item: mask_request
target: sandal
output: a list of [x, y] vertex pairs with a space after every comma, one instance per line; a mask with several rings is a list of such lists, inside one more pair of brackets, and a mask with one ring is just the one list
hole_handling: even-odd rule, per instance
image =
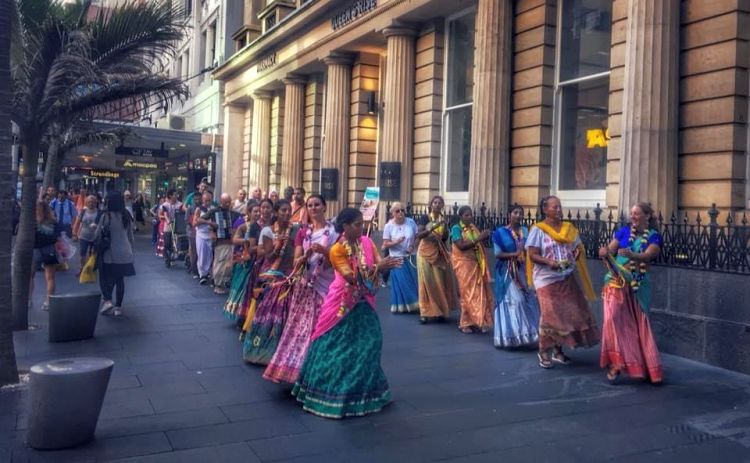
[[467, 327], [465, 328], [459, 328], [460, 331], [465, 334], [473, 334], [474, 331], [471, 328]]
[[607, 373], [606, 376], [609, 383], [614, 385], [618, 383], [619, 378], [620, 374], [620, 369], [610, 368]]
[[567, 365], [571, 363], [571, 359], [564, 354], [562, 350], [557, 350], [552, 354], [551, 359], [552, 361], [563, 365]]
[[550, 369], [554, 367], [554, 365], [550, 359], [547, 353], [538, 352], [538, 357], [539, 363], [538, 363], [540, 367], [546, 369]]

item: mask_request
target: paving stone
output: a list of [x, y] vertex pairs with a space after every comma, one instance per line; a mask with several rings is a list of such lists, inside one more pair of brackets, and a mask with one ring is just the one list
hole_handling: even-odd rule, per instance
[[256, 439], [288, 435], [308, 433], [308, 431], [303, 425], [293, 418], [276, 418], [270, 419], [265, 418], [261, 419], [245, 421], [234, 423], [223, 424], [186, 429], [168, 431], [167, 435], [173, 447], [179, 449], [202, 447], [238, 442], [250, 441]]
[[180, 450], [172, 452], [146, 456], [132, 459], [116, 460], [121, 463], [135, 462], [142, 463], [203, 463], [226, 462], [258, 463], [261, 461], [245, 443], [227, 444], [226, 445], [186, 450]]
[[97, 427], [97, 437], [110, 437], [137, 434], [148, 432], [164, 431], [203, 426], [228, 422], [227, 416], [218, 408], [205, 408], [197, 410], [192, 410], [116, 419], [100, 420]]
[[106, 439], [97, 439], [87, 445], [76, 448], [54, 451], [36, 451], [28, 448], [13, 450], [13, 461], [46, 462], [56, 463], [61, 462], [106, 461], [172, 451], [172, 447], [164, 434], [159, 432]]

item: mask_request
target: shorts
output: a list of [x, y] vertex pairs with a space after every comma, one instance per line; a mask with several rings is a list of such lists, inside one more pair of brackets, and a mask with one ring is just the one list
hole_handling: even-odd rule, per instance
[[48, 265], [57, 265], [59, 262], [58, 256], [54, 245], [52, 245], [39, 248], [33, 248], [33, 261], [36, 268], [42, 267]]

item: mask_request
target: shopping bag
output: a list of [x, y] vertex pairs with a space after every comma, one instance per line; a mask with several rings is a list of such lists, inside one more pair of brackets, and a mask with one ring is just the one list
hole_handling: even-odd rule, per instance
[[92, 253], [88, 257], [81, 271], [79, 279], [79, 283], [83, 284], [88, 283], [96, 283], [96, 255]]

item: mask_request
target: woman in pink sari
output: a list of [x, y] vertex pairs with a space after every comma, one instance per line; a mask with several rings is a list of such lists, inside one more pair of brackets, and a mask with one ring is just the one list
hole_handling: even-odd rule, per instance
[[295, 244], [295, 274], [291, 277], [295, 281], [286, 322], [279, 344], [263, 375], [264, 378], [276, 382], [294, 383], [297, 379], [307, 353], [320, 308], [334, 278], [334, 272], [327, 258], [328, 250], [339, 239], [333, 224], [325, 220], [326, 202], [322, 196], [316, 194], [309, 196], [305, 204], [306, 210], [305, 216], [312, 221], [298, 232]]
[[374, 293], [380, 285], [380, 272], [401, 266], [401, 259], [393, 257], [380, 258], [372, 241], [362, 234], [363, 224], [362, 214], [357, 209], [345, 208], [337, 216], [336, 231], [344, 235], [330, 248], [329, 259], [335, 271], [335, 278], [329, 289], [314, 331], [306, 360], [292, 393], [308, 412], [328, 418], [342, 418], [346, 416], [360, 416], [379, 411], [390, 402], [391, 396], [387, 380], [380, 365], [382, 335], [378, 318], [374, 308]]

